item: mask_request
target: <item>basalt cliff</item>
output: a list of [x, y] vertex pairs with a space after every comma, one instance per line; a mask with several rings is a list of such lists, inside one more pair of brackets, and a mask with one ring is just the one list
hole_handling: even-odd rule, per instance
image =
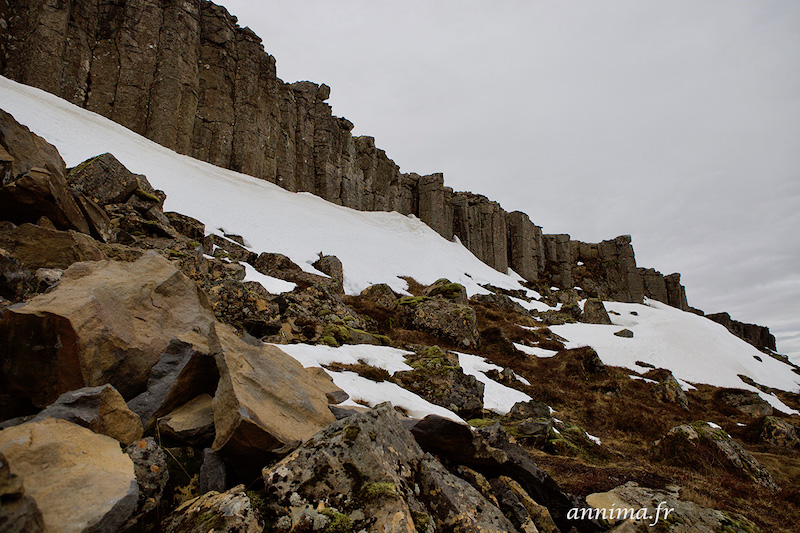
[[[482, 261], [504, 273], [509, 267], [527, 280], [568, 288], [578, 285], [590, 296], [640, 303], [645, 296], [690, 311], [679, 274], [664, 275], [653, 269], [637, 267], [629, 235], [594, 244], [578, 242], [565, 234], [544, 234], [524, 212], [506, 212], [498, 203], [478, 194], [454, 191], [445, 185], [442, 174], [424, 175], [402, 172], [370, 136], [352, 136], [353, 123], [334, 114], [326, 102], [331, 88], [306, 81], [288, 84], [277, 77], [275, 58], [264, 51], [260, 38], [221, 7], [205, 0], [70, 0], [57, 2], [38, 0], [1, 0], [0, 74], [50, 92], [75, 104], [105, 116], [179, 153], [273, 182], [289, 190], [310, 192], [334, 203], [361, 210], [392, 211], [417, 216], [446, 239], [457, 238]], [[775, 350], [775, 341], [767, 329], [723, 320], [751, 344]]]

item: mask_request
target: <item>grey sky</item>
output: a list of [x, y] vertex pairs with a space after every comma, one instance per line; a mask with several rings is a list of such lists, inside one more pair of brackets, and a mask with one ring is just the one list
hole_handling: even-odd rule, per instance
[[220, 0], [222, 4], [263, 38], [266, 50], [277, 58], [278, 76], [288, 82], [306, 79], [330, 85], [334, 113], [352, 120], [357, 135], [371, 135], [404, 172], [444, 172], [448, 186], [487, 195], [508, 210], [523, 210], [548, 233], [569, 233], [574, 238], [592, 242], [631, 233], [639, 265], [682, 274], [690, 304], [707, 312], [729, 311], [735, 319], [769, 326], [778, 339], [778, 350], [800, 359], [800, 198], [800, 2], [792, 0], [548, 1], [480, 1], [454, 0], [387, 2], [368, 0], [300, 0], [284, 1]]

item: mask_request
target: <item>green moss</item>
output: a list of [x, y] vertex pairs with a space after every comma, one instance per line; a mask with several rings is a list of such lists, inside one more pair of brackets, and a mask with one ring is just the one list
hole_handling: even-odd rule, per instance
[[477, 418], [468, 420], [468, 424], [474, 427], [479, 428], [485, 427], [495, 424], [496, 420], [484, 418]]
[[250, 500], [251, 505], [253, 509], [257, 510], [262, 517], [266, 516], [268, 509], [267, 504], [262, 494], [256, 491], [250, 490], [245, 492]]
[[373, 483], [368, 483], [363, 486], [360, 493], [361, 498], [365, 501], [372, 501], [381, 499], [394, 497], [398, 495], [398, 494], [395, 484], [390, 482], [371, 482]]
[[331, 324], [327, 324], [324, 329], [322, 335], [324, 337], [331, 336], [340, 344], [347, 342], [350, 338], [350, 332], [348, 328], [343, 325]]
[[188, 246], [192, 248], [196, 248], [202, 245], [201, 244], [201, 243], [197, 241], [191, 240], [186, 242], [187, 246]]
[[416, 529], [421, 532], [426, 532], [429, 528], [431, 521], [430, 517], [426, 513], [415, 511], [411, 511], [412, 517], [413, 522]]
[[318, 341], [318, 343], [321, 344], [327, 345], [333, 347], [339, 347], [340, 345], [338, 341], [331, 335], [321, 337]]
[[143, 200], [153, 202], [160, 205], [161, 203], [161, 198], [154, 194], [148, 192], [144, 190], [140, 187], [137, 187], [134, 193], [137, 197]]
[[82, 171], [84, 168], [97, 159], [102, 155], [104, 154], [99, 155], [86, 160], [70, 170], [68, 175], [70, 176], [74, 173]]
[[348, 444], [352, 444], [358, 436], [360, 432], [360, 427], [353, 425], [347, 425], [344, 430], [344, 439]]
[[464, 291], [464, 287], [460, 284], [456, 283], [452, 283], [445, 279], [443, 279], [436, 282], [428, 295], [432, 297], [439, 296], [452, 300], [458, 298], [460, 294]]
[[207, 512], [196, 516], [194, 522], [196, 523], [189, 529], [199, 529], [211, 531], [211, 530], [222, 529], [225, 527], [225, 520], [222, 514], [214, 512]]
[[166, 251], [169, 257], [172, 258], [184, 258], [188, 256], [185, 252], [179, 251], [180, 250], [167, 249]]
[[353, 527], [352, 520], [346, 515], [333, 508], [328, 507], [321, 509], [320, 513], [329, 518], [330, 522], [324, 530], [327, 533], [349, 533], [353, 531]]
[[403, 296], [398, 302], [397, 304], [411, 307], [415, 307], [421, 303], [430, 300], [431, 298], [424, 296]]

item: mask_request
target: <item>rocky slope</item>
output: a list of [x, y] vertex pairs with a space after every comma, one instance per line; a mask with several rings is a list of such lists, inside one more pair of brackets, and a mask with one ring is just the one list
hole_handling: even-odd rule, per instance
[[[1, 1], [0, 16], [4, 30], [0, 38], [0, 74], [47, 91], [107, 117], [171, 149], [187, 155], [273, 182], [291, 191], [308, 191], [337, 204], [362, 210], [392, 211], [415, 215], [448, 240], [456, 237], [483, 262], [504, 273], [510, 267], [525, 279], [569, 289], [578, 284], [591, 296], [638, 303], [646, 296], [687, 311], [689, 307], [679, 274], [664, 275], [653, 269], [637, 267], [629, 236], [624, 236], [592, 245], [573, 240], [567, 235], [547, 235], [522, 212], [507, 213], [500, 205], [480, 195], [454, 191], [445, 185], [441, 174], [423, 176], [403, 172], [370, 137], [353, 137], [351, 122], [334, 115], [326, 102], [331, 89], [308, 81], [287, 84], [276, 76], [275, 59], [264, 51], [259, 38], [221, 7], [207, 1], [121, 0], [100, 3], [89, 0], [71, 0], [54, 4], [37, 0]], [[774, 339], [764, 327], [757, 332], [739, 335], [760, 348], [775, 349]], [[732, 323], [729, 329], [737, 334], [744, 329]]]
[[[55, 148], [0, 111], [0, 214], [0, 495], [0, 525], [4, 531], [427, 531], [647, 531], [646, 520], [618, 524], [605, 510], [623, 505], [652, 513], [658, 499], [676, 513], [660, 526], [671, 532], [685, 527], [724, 531], [788, 530], [797, 518], [798, 418], [779, 414], [756, 393], [703, 386], [685, 393], [669, 371], [655, 368], [644, 374], [605, 366], [591, 347], [568, 350], [548, 325], [579, 322], [609, 324], [609, 316], [601, 300], [586, 300], [581, 309], [577, 291], [541, 288], [543, 310], [528, 310], [530, 291], [505, 294], [499, 289], [469, 298], [463, 286], [443, 280], [426, 287], [409, 280], [410, 297], [376, 284], [356, 296], [343, 296], [341, 263], [333, 256], [321, 256], [314, 266], [328, 276], [307, 273], [283, 255], [246, 249], [238, 235], [207, 233], [203, 222], [162, 208], [165, 198], [144, 176], [131, 173], [111, 154], [102, 154], [68, 170]], [[388, 370], [361, 360], [304, 369], [286, 343], [318, 345], [403, 348], [405, 370]], [[392, 385], [449, 414], [407, 417], [402, 407], [358, 398], [363, 405], [345, 401], [349, 395], [330, 380], [341, 376]], [[282, 281], [273, 294], [258, 282], [243, 281], [249, 268]], [[497, 407], [497, 390], [524, 398], [510, 408]], [[494, 361], [477, 375], [467, 356]], [[788, 406], [800, 407], [797, 394], [776, 391]]]

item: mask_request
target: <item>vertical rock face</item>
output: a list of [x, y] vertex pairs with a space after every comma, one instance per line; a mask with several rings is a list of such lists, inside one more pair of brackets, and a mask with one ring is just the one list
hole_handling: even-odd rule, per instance
[[726, 327], [730, 332], [758, 348], [764, 348], [775, 351], [776, 349], [776, 343], [775, 338], [766, 327], [753, 324], [743, 323], [732, 319], [728, 313], [724, 312], [722, 313], [708, 314], [706, 317]]
[[507, 215], [508, 259], [509, 267], [525, 279], [531, 281], [537, 281], [545, 266], [544, 245], [544, 239], [540, 227], [533, 224], [525, 213], [515, 211]]
[[573, 284], [572, 279], [572, 253], [569, 235], [563, 234], [555, 235], [544, 235], [545, 253], [545, 269], [554, 284], [561, 287], [572, 288]]

